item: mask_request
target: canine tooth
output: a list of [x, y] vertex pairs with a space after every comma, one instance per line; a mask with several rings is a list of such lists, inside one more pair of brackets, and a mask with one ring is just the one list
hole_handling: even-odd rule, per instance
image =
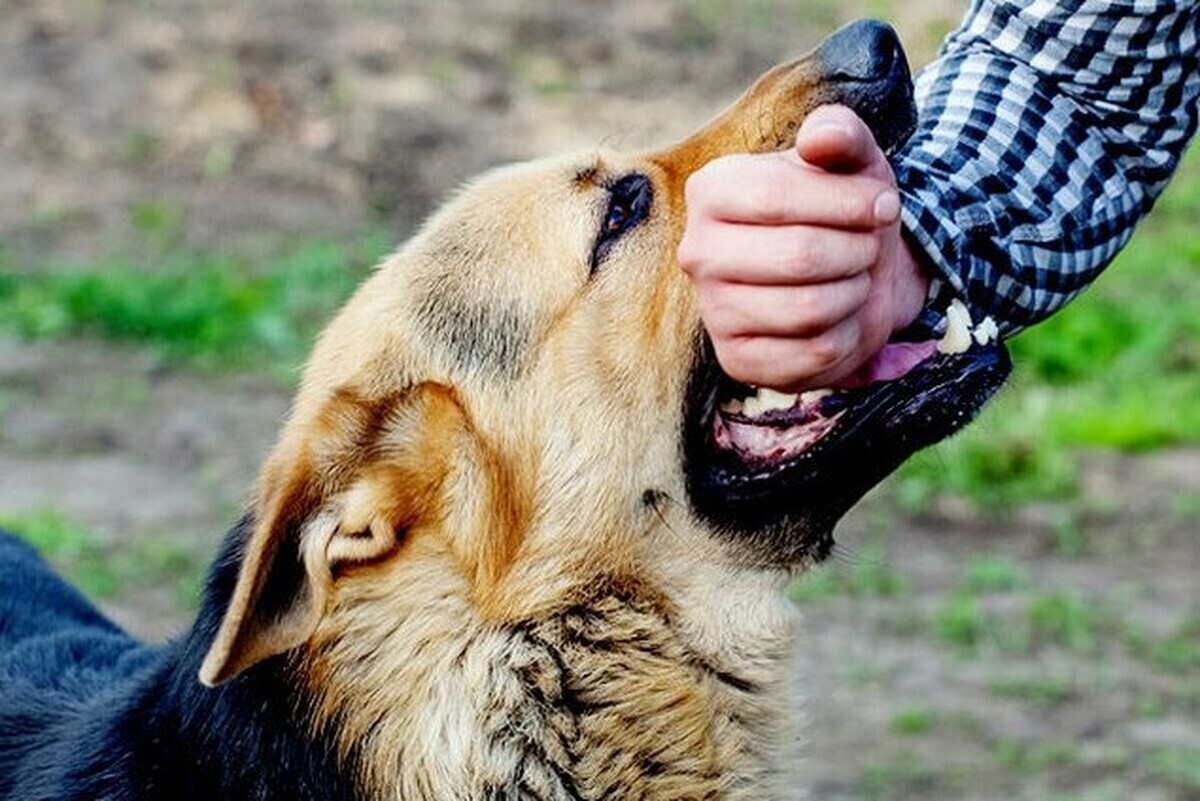
[[822, 388], [805, 392], [800, 395], [800, 402], [807, 405], [816, 403], [828, 396], [833, 394], [833, 390], [829, 388]]
[[986, 316], [974, 330], [973, 335], [976, 342], [981, 345], [985, 345], [997, 339], [999, 334], [997, 325], [991, 316]]
[[937, 348], [940, 353], [947, 354], [956, 354], [965, 352], [970, 348], [972, 323], [969, 311], [958, 298], [952, 300], [946, 312], [947, 326], [945, 334], [937, 343]]
[[787, 409], [795, 405], [798, 399], [794, 394], [783, 393], [767, 388], [758, 388], [754, 394], [746, 398], [743, 405], [743, 413], [749, 417], [756, 417], [771, 411]]
[[739, 415], [743, 412], [743, 400], [735, 399], [724, 401], [720, 406], [720, 411], [726, 414]]

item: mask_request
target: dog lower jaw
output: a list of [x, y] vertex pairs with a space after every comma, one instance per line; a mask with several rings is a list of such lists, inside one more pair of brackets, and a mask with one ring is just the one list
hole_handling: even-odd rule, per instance
[[969, 422], [1004, 381], [1011, 367], [1004, 345], [981, 336], [968, 336], [966, 349], [940, 347], [940, 343], [897, 343], [895, 352], [873, 361], [850, 389], [806, 394], [795, 398], [770, 396], [755, 403], [730, 401], [730, 381], [721, 374], [714, 361], [703, 358], [693, 377], [690, 406], [685, 413], [684, 451], [689, 497], [698, 514], [765, 563], [784, 565], [825, 557], [832, 547], [832, 527], [859, 498], [915, 452], [950, 435]]
[[[750, 471], [770, 471], [800, 457], [827, 436], [837, 431], [839, 421], [847, 408], [859, 402], [862, 394], [854, 395], [855, 390], [883, 389], [917, 369], [929, 366], [940, 357], [967, 353], [975, 344], [985, 349], [997, 341], [998, 327], [989, 315], [976, 327], [966, 306], [955, 298], [946, 311], [946, 331], [940, 340], [892, 341], [887, 343], [853, 373], [829, 387], [796, 394], [788, 394], [765, 388], [754, 389], [741, 385], [742, 397], [726, 397], [712, 413], [712, 442], [715, 449], [745, 463]], [[724, 394], [728, 394], [734, 382], [726, 380]]]
[[830, 387], [792, 395], [761, 388], [741, 399], [734, 398], [723, 402], [712, 412], [712, 440], [715, 450], [745, 464], [747, 472], [775, 470], [802, 456], [829, 435], [835, 435], [848, 408], [860, 402], [864, 390], [879, 389], [937, 358], [939, 342], [931, 341], [889, 343], [854, 373]]

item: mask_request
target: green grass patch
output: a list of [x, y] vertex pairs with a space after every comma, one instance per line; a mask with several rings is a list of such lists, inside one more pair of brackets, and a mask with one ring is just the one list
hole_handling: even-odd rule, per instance
[[935, 616], [936, 629], [942, 640], [963, 649], [976, 650], [989, 642], [1006, 651], [1023, 651], [1035, 647], [1053, 646], [1081, 653], [1095, 653], [1107, 642], [1117, 642], [1124, 629], [1122, 623], [1112, 611], [1075, 592], [1040, 592], [1028, 598], [1023, 616], [987, 611], [983, 603], [969, 593], [959, 591], [945, 602]]
[[1039, 643], [1050, 643], [1076, 651], [1092, 651], [1097, 648], [1104, 632], [1111, 629], [1105, 616], [1094, 603], [1078, 594], [1070, 592], [1056, 592], [1036, 595], [1029, 600], [1027, 611], [1028, 623], [1032, 640]]
[[1081, 790], [1061, 792], [1056, 791], [1030, 796], [1035, 801], [1129, 801], [1127, 791], [1123, 784], [1111, 781], [1105, 781], [1098, 784], [1087, 786]]
[[901, 711], [893, 717], [890, 728], [894, 733], [905, 736], [917, 736], [929, 733], [932, 729], [936, 721], [936, 716], [933, 711], [923, 707], [914, 707]]
[[1167, 701], [1161, 694], [1148, 693], [1139, 697], [1136, 701], [1133, 708], [1134, 714], [1137, 718], [1151, 720], [1160, 720], [1167, 716], [1169, 708]]
[[998, 401], [984, 411], [979, 420], [959, 435], [916, 455], [901, 468], [894, 482], [897, 498], [903, 507], [913, 511], [926, 510], [937, 495], [946, 493], [968, 499], [984, 511], [999, 512], [1036, 500], [1064, 500], [1073, 497], [1077, 490], [1078, 471], [1073, 455], [1062, 446], [1046, 436], [1046, 409], [1052, 400], [1052, 394], [1043, 388], [1029, 388], [1022, 391], [1006, 390]]
[[1194, 494], [1193, 492], [1181, 491], [1179, 495], [1173, 500], [1171, 510], [1172, 516], [1178, 519], [1187, 521], [1200, 519], [1200, 494]]
[[944, 790], [942, 773], [926, 764], [915, 754], [905, 754], [870, 764], [864, 770], [861, 785], [861, 793], [864, 801], [883, 801], [916, 797], [937, 797], [938, 790]]
[[1161, 670], [1181, 674], [1193, 671], [1200, 667], [1200, 634], [1189, 633], [1172, 635], [1155, 644], [1148, 653], [1148, 661]]
[[910, 583], [891, 566], [884, 551], [876, 548], [870, 548], [847, 562], [833, 562], [808, 571], [795, 580], [789, 590], [790, 597], [795, 603], [806, 604], [836, 597], [871, 598], [886, 598], [907, 597], [911, 592]]
[[969, 557], [964, 570], [963, 586], [966, 591], [978, 594], [996, 592], [1008, 592], [1029, 587], [1033, 583], [1030, 574], [1024, 567], [1008, 557], [990, 554], [978, 554]]
[[137, 588], [154, 587], [169, 587], [179, 608], [190, 611], [197, 607], [205, 564], [204, 558], [170, 539], [138, 540], [118, 548], [112, 547], [90, 530], [53, 509], [40, 509], [34, 511], [0, 516], [0, 527], [13, 531], [32, 545], [59, 569], [66, 579], [90, 596], [99, 599], [109, 599]]
[[1078, 698], [1080, 693], [1075, 681], [1069, 677], [1053, 675], [1049, 676], [1019, 677], [1002, 677], [992, 680], [989, 684], [989, 691], [997, 697], [1019, 701], [1040, 707], [1054, 707]]
[[992, 748], [993, 757], [999, 765], [1009, 771], [1023, 775], [1033, 775], [1053, 768], [1066, 766], [1078, 762], [1079, 757], [1077, 746], [1070, 742], [1059, 740], [1045, 740], [1023, 741], [1005, 739], [995, 742]]
[[1179, 746], [1161, 748], [1150, 753], [1146, 758], [1145, 767], [1148, 774], [1158, 780], [1187, 791], [1200, 791], [1200, 749]]
[[1084, 556], [1089, 550], [1091, 546], [1090, 538], [1085, 528], [1081, 525], [1077, 515], [1069, 510], [1055, 517], [1051, 525], [1051, 531], [1054, 550], [1059, 556], [1073, 558]]
[[17, 533], [59, 568], [68, 579], [89, 595], [99, 598], [113, 597], [121, 590], [121, 578], [110, 563], [102, 541], [90, 531], [54, 510], [43, 509], [21, 514], [0, 516], [0, 527]]
[[977, 596], [960, 590], [946, 597], [933, 612], [931, 623], [933, 632], [937, 639], [965, 656], [973, 656], [988, 648], [1009, 652], [1026, 650], [1029, 645], [1029, 634], [1027, 628], [1017, 624], [1001, 615], [986, 609]]
[[[363, 278], [384, 249], [383, 238], [373, 234], [354, 242], [312, 240], [267, 254], [202, 254], [150, 248], [162, 256], [151, 266], [134, 259], [113, 259], [81, 269], [55, 269], [26, 273], [0, 268], [0, 325], [28, 339], [94, 336], [152, 346], [168, 357], [213, 365], [250, 365], [266, 362], [295, 364], [304, 357], [316, 332]], [[147, 236], [172, 229], [171, 212], [151, 204], [133, 210]]]
[[1200, 669], [1200, 617], [1188, 617], [1174, 631], [1163, 637], [1157, 637], [1133, 630], [1126, 630], [1126, 644], [1130, 653], [1142, 661], [1163, 672], [1181, 675], [1186, 675]]

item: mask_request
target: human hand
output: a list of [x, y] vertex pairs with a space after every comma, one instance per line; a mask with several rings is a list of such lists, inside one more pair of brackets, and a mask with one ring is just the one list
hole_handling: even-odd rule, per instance
[[892, 170], [865, 123], [846, 106], [823, 106], [810, 113], [798, 131], [795, 149], [778, 153], [733, 155], [714, 160], [691, 176], [686, 186], [687, 220], [677, 259], [696, 287], [700, 313], [724, 372], [747, 384], [795, 392], [822, 387], [862, 383], [858, 373], [893, 333], [913, 322], [924, 304], [929, 282], [901, 236], [899, 196]]

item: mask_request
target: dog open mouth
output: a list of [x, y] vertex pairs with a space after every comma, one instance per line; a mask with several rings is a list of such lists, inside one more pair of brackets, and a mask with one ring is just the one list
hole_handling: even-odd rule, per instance
[[[705, 339], [692, 378], [685, 414], [684, 456], [690, 497], [695, 510], [726, 532], [757, 547], [755, 558], [787, 565], [825, 557], [832, 547], [832, 527], [853, 503], [915, 452], [950, 435], [969, 422], [1008, 376], [1011, 362], [990, 317], [975, 324], [964, 305], [956, 299], [945, 312], [945, 331], [920, 340], [896, 337], [842, 385], [793, 395], [745, 386], [723, 375]], [[886, 25], [869, 23], [850, 26], [828, 38], [817, 53], [827, 75], [822, 101], [846, 104], [868, 123], [881, 149], [892, 156], [913, 132], [917, 121], [908, 66], [897, 36]]]
[[888, 383], [904, 380], [914, 373], [912, 390], [930, 390], [929, 379], [921, 382], [919, 377], [934, 375], [940, 361], [965, 361], [942, 359], [938, 356], [959, 355], [969, 350], [973, 342], [985, 348], [996, 339], [996, 327], [990, 316], [972, 331], [969, 316], [961, 302], [955, 300], [947, 313], [947, 332], [940, 341], [890, 342], [854, 374], [837, 386], [794, 394], [784, 393], [766, 388], [753, 388], [727, 379], [719, 384], [716, 411], [712, 414], [711, 435], [715, 449], [728, 454], [746, 467], [769, 473], [779, 466], [802, 458], [821, 446], [823, 440], [837, 429], [842, 418], [849, 413], [850, 422], [881, 397]]
[[831, 527], [852, 504], [914, 452], [947, 437], [969, 422], [1007, 377], [1011, 364], [990, 317], [973, 327], [964, 307], [955, 300], [947, 314], [947, 330], [940, 340], [889, 343], [843, 386], [792, 394], [748, 387], [725, 376], [707, 353], [695, 375], [685, 448], [692, 500], [700, 512], [732, 532], [756, 531], [777, 522], [803, 523], [806, 556], [821, 558], [829, 548]]

